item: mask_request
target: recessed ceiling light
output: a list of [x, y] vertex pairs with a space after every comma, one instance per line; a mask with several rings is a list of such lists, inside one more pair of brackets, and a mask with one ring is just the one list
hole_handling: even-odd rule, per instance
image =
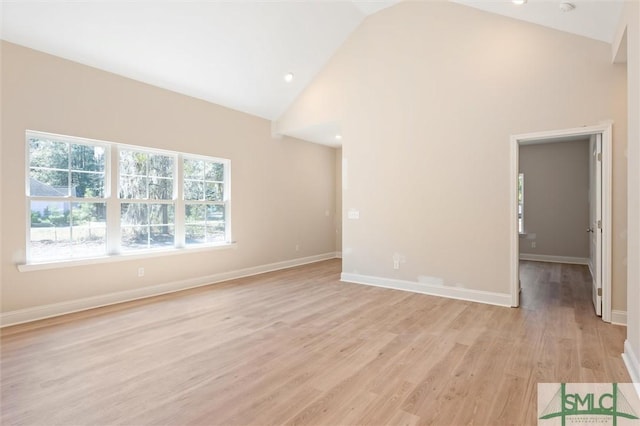
[[293, 80], [294, 76], [295, 75], [291, 72], [289, 72], [285, 74], [284, 77], [285, 82], [289, 83], [290, 82]]
[[562, 12], [567, 12], [571, 11], [576, 8], [575, 4], [568, 2], [564, 2], [564, 1], [560, 3], [559, 7]]
[[522, 5], [526, 3], [528, 1], [526, 0], [512, 0], [512, 3], [516, 5]]
[[340, 134], [336, 134], [335, 137], [336, 140], [340, 140], [342, 139], [342, 135]]

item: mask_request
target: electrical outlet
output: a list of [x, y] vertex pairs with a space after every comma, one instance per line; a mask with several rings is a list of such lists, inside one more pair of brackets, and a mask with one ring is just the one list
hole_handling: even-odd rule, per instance
[[536, 242], [534, 241], [531, 242], [531, 247], [534, 248], [536, 248]]
[[138, 270], [138, 277], [143, 277], [145, 275], [145, 271], [144, 267], [139, 267]]
[[397, 270], [399, 269], [400, 263], [399, 259], [394, 259], [393, 268]]
[[300, 250], [300, 248], [299, 244], [296, 244], [295, 249], [296, 252]]

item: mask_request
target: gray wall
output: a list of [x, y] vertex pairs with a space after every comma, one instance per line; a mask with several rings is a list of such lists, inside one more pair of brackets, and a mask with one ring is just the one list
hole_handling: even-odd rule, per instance
[[585, 139], [580, 141], [526, 145], [520, 147], [519, 164], [520, 172], [524, 174], [524, 225], [526, 236], [520, 239], [520, 253], [585, 258], [589, 258], [589, 234], [585, 231], [589, 226], [589, 140]]

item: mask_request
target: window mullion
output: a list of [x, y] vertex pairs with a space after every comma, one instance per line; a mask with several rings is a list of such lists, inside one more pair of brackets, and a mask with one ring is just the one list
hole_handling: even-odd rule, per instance
[[68, 176], [67, 187], [67, 196], [70, 197], [72, 196], [71, 191], [72, 183], [72, 179], [71, 166], [72, 158], [71, 160], [72, 154], [71, 143], [67, 143], [68, 148], [67, 152], [68, 158], [68, 167], [67, 172]]
[[181, 248], [185, 247], [186, 243], [185, 211], [184, 190], [184, 174], [183, 155], [178, 153], [176, 160], [176, 164], [174, 168], [175, 177], [174, 182], [175, 208], [174, 212], [175, 222], [174, 227], [175, 243], [176, 247]]
[[232, 231], [231, 220], [231, 182], [230, 184], [231, 176], [231, 172], [230, 161], [224, 161], [224, 173], [223, 194], [225, 226], [225, 241], [229, 243], [232, 242], [232, 236], [231, 229]]
[[120, 243], [121, 238], [120, 217], [120, 200], [118, 196], [119, 178], [119, 148], [115, 145], [111, 145], [108, 150], [108, 160], [105, 166], [105, 172], [108, 179], [108, 196], [106, 197], [107, 205], [107, 254], [111, 255], [116, 254], [120, 254], [121, 250]]
[[26, 165], [25, 187], [26, 201], [26, 231], [25, 238], [26, 242], [25, 259], [26, 263], [31, 263], [31, 228], [32, 224], [31, 213], [31, 204], [32, 198], [30, 182], [31, 174], [31, 152], [29, 138], [26, 137], [25, 151]]

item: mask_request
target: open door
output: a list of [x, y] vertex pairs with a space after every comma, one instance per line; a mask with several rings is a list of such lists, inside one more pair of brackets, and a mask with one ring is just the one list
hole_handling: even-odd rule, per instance
[[589, 227], [588, 225], [590, 251], [589, 264], [593, 280], [592, 289], [592, 297], [595, 311], [604, 321], [611, 322], [611, 210], [612, 190], [611, 186], [612, 134], [612, 122], [607, 122], [602, 124], [577, 128], [512, 135], [510, 139], [510, 160], [511, 182], [509, 186], [511, 201], [510, 211], [512, 220], [510, 226], [511, 241], [510, 246], [510, 284], [511, 306], [516, 307], [520, 305], [519, 256], [518, 198], [519, 150], [520, 145], [559, 141], [581, 137], [590, 138], [589, 183]]
[[590, 140], [590, 150], [591, 154], [589, 172], [589, 207], [590, 225], [587, 230], [590, 234], [590, 254], [589, 265], [592, 276], [592, 298], [597, 316], [602, 316], [602, 134], [594, 134]]

